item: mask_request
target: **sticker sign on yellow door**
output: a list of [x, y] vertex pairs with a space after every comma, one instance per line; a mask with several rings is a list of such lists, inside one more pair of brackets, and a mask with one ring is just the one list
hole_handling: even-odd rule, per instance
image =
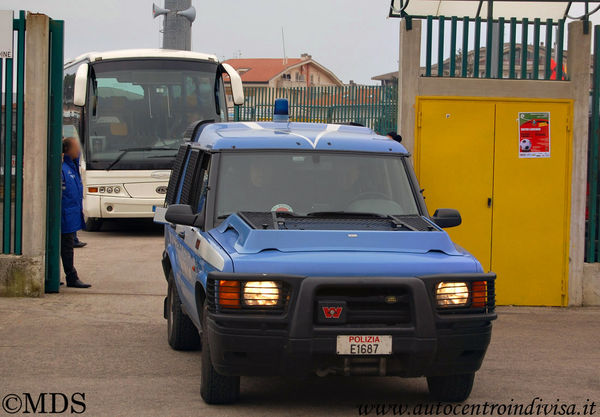
[[519, 115], [519, 158], [550, 158], [550, 112], [521, 112]]

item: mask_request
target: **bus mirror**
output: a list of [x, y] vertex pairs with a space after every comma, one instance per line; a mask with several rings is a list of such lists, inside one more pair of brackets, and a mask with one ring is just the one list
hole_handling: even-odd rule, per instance
[[88, 64], [84, 63], [79, 66], [75, 75], [73, 97], [73, 104], [77, 106], [84, 106], [86, 101], [86, 96], [88, 73]]
[[230, 65], [225, 63], [221, 63], [223, 68], [228, 75], [230, 79], [231, 90], [234, 104], [236, 105], [240, 105], [244, 104], [244, 94], [242, 82], [241, 78], [237, 71]]

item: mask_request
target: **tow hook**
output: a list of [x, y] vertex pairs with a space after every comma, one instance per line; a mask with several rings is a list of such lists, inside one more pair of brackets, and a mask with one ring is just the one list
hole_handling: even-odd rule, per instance
[[386, 376], [387, 363], [385, 357], [360, 357], [358, 358], [344, 358], [344, 375], [347, 376], [355, 375], [370, 376]]

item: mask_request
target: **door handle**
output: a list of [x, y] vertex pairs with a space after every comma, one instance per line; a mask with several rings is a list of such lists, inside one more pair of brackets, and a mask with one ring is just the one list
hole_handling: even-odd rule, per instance
[[487, 207], [490, 208], [491, 208], [492, 204], [492, 199], [490, 196], [487, 200]]
[[185, 231], [181, 231], [183, 232], [179, 232], [178, 235], [181, 239], [185, 239]]

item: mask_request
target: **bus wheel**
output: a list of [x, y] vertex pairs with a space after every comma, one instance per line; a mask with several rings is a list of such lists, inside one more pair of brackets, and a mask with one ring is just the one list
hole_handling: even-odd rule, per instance
[[92, 232], [98, 231], [101, 229], [103, 222], [104, 221], [100, 218], [93, 218], [91, 217], [86, 219], [86, 230]]

